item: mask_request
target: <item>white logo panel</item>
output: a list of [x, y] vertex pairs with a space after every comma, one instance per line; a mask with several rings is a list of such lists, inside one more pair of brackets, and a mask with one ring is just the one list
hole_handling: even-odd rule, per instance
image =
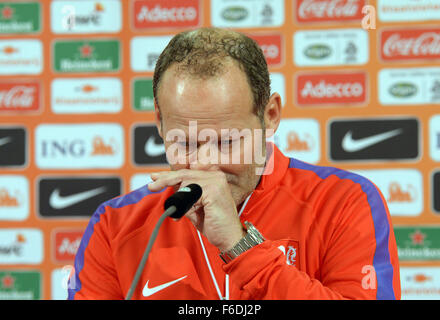
[[407, 217], [420, 215], [423, 211], [424, 203], [423, 180], [421, 173], [417, 170], [409, 169], [384, 169], [382, 170], [350, 170], [372, 181], [379, 189], [382, 193], [386, 201], [391, 215], [394, 216], [405, 216]]
[[118, 124], [44, 124], [37, 127], [35, 135], [36, 139], [36, 163], [39, 168], [44, 169], [80, 169], [95, 168], [99, 169], [116, 168], [120, 168], [124, 162], [124, 137], [122, 127]]
[[0, 220], [24, 221], [29, 215], [29, 184], [27, 178], [23, 176], [13, 175], [0, 175]]
[[121, 81], [117, 78], [84, 78], [80, 79], [57, 79], [52, 82], [51, 95], [51, 106], [54, 113], [61, 114], [78, 114], [101, 113], [116, 113], [121, 111], [123, 102], [122, 95], [122, 86]]
[[402, 300], [440, 300], [440, 267], [401, 267], [400, 270], [401, 286]]
[[36, 229], [2, 229], [0, 232], [0, 264], [40, 264], [43, 260], [43, 235], [41, 231]]
[[111, 33], [120, 32], [122, 23], [121, 14], [122, 10], [120, 0], [95, 1], [83, 0], [81, 1], [51, 1], [51, 27], [53, 32], [57, 34], [70, 34]]
[[131, 67], [133, 71], [138, 72], [153, 72], [158, 58], [169, 42], [172, 38], [172, 36], [157, 36], [155, 37], [134, 37], [131, 41], [130, 47], [131, 57]]
[[144, 173], [142, 174], [136, 174], [131, 177], [130, 184], [130, 190], [133, 191], [146, 185], [152, 182], [152, 180], [149, 173]]
[[216, 27], [229, 28], [243, 28], [266, 27], [274, 27], [284, 25], [284, 17], [285, 13], [283, 0], [273, 0], [269, 1], [261, 0], [211, 0], [211, 15], [212, 25]]
[[366, 64], [369, 59], [369, 52], [368, 31], [361, 29], [335, 29], [333, 30], [324, 30], [302, 31], [295, 32], [294, 37], [294, 63], [299, 66], [316, 66], [349, 65], [359, 65]]
[[435, 161], [440, 162], [440, 115], [436, 115], [436, 116], [431, 117], [429, 124], [430, 136], [430, 152], [431, 158]]
[[378, 0], [377, 5], [378, 16], [381, 21], [392, 22], [424, 21], [435, 20], [440, 20], [440, 4], [435, 0]]
[[440, 104], [440, 68], [394, 68], [392, 69], [381, 69], [378, 75], [378, 84], [379, 100], [381, 104], [386, 106], [391, 105], [411, 105]]
[[0, 40], [0, 75], [26, 75], [39, 74], [42, 72], [43, 64], [43, 50], [41, 41], [37, 40], [27, 40]]
[[319, 162], [321, 154], [320, 132], [319, 123], [313, 119], [282, 119], [274, 137], [274, 142], [284, 155], [313, 164]]

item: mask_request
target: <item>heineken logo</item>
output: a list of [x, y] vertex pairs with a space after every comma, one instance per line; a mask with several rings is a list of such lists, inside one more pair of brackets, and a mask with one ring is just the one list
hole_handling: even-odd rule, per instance
[[307, 47], [304, 51], [304, 55], [312, 59], [322, 59], [328, 57], [332, 52], [331, 48], [329, 46], [321, 44], [317, 44]]
[[39, 32], [41, 24], [40, 7], [40, 3], [36, 1], [37, 2], [25, 2], [21, 3], [7, 2], [0, 4], [0, 33], [28, 33]]
[[0, 300], [39, 300], [41, 297], [41, 273], [34, 271], [22, 271], [2, 270], [0, 273]]
[[418, 226], [416, 227], [395, 227], [394, 229], [398, 252], [399, 260], [417, 260], [421, 261], [432, 260], [440, 260], [440, 241], [439, 230], [437, 227], [423, 226]]
[[229, 7], [224, 9], [221, 15], [225, 20], [230, 21], [239, 21], [243, 20], [248, 16], [248, 12], [246, 8], [238, 6], [233, 6], [235, 7]]
[[418, 90], [416, 85], [413, 84], [408, 82], [403, 82], [405, 83], [397, 83], [390, 87], [389, 92], [392, 96], [401, 98], [410, 97], [416, 94]]
[[120, 43], [116, 40], [91, 40], [89, 41], [60, 41], [55, 43], [54, 48], [54, 69], [58, 72], [107, 72], [118, 71], [120, 67]]

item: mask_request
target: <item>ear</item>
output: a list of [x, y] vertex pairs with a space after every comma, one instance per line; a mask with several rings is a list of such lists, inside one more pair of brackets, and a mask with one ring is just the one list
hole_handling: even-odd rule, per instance
[[264, 113], [265, 129], [271, 129], [266, 137], [271, 137], [276, 131], [279, 125], [281, 118], [281, 114], [282, 104], [280, 95], [277, 93], [273, 93], [269, 99], [269, 101], [266, 106], [265, 109]]
[[154, 99], [155, 117], [155, 121], [158, 131], [159, 134], [162, 139], [163, 139], [162, 128], [162, 120], [160, 110], [158, 105], [156, 101], [156, 99]]

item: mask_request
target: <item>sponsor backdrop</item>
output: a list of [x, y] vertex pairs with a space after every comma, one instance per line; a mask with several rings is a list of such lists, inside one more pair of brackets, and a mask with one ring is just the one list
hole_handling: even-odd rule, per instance
[[271, 72], [272, 90], [280, 93], [283, 100], [283, 120], [274, 140], [285, 154], [315, 164], [340, 167], [365, 175], [380, 188], [389, 205], [399, 250], [403, 299], [440, 299], [440, 67], [440, 0], [228, 0], [130, 0], [30, 1], [0, 1], [0, 299], [66, 299], [66, 283], [81, 236], [91, 215], [100, 203], [146, 184], [150, 172], [167, 169], [164, 149], [153, 123], [152, 73], [159, 54], [173, 35], [181, 30], [203, 26], [216, 26], [236, 29], [254, 38], [264, 50]]

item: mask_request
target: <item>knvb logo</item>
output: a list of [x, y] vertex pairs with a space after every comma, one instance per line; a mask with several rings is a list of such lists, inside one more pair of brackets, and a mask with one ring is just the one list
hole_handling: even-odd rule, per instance
[[194, 27], [199, 25], [200, 21], [200, 0], [179, 0], [168, 3], [158, 0], [136, 0], [133, 5], [134, 27], [138, 29], [156, 28], [165, 27], [173, 28], [180, 27]]
[[38, 209], [40, 216], [47, 218], [84, 217], [90, 217], [100, 205], [104, 202], [120, 195], [121, 193], [121, 179], [109, 177], [107, 178], [83, 177], [68, 178], [58, 177], [56, 178], [41, 178], [38, 183]]
[[120, 31], [122, 22], [121, 17], [122, 8], [119, 0], [107, 1], [94, 1], [86, 0], [84, 1], [55, 1], [51, 2], [51, 27], [53, 32], [58, 34], [65, 33], [85, 34], [92, 33], [114, 33]]
[[40, 92], [40, 84], [35, 82], [25, 81], [16, 81], [12, 82], [0, 82], [0, 112], [7, 112], [12, 111], [16, 112], [20, 112], [39, 111], [41, 103]]
[[38, 167], [49, 169], [68, 168], [73, 169], [96, 168], [117, 168], [121, 167], [124, 161], [124, 144], [123, 131], [120, 125], [114, 124], [82, 124], [60, 125], [44, 124], [37, 127], [36, 132], [36, 162]]
[[27, 159], [27, 135], [25, 129], [20, 127], [0, 127], [0, 167], [21, 167], [25, 166]]
[[302, 74], [297, 77], [297, 91], [296, 95], [298, 104], [304, 106], [317, 106], [349, 104], [362, 104], [366, 102], [367, 92], [367, 81], [366, 73], [362, 72], [356, 73], [338, 73]]
[[363, 120], [342, 120], [332, 121], [329, 126], [330, 148], [330, 157], [333, 161], [386, 160], [394, 160], [398, 159], [407, 160], [414, 160], [418, 158], [419, 154], [419, 144], [420, 136], [419, 123], [417, 119], [367, 119]]
[[155, 125], [151, 124], [152, 125], [140, 125], [135, 127], [133, 131], [134, 136], [133, 139], [134, 143], [133, 148], [133, 160], [136, 165], [160, 165], [167, 164], [167, 159], [164, 145], [163, 140], [160, 136]]

